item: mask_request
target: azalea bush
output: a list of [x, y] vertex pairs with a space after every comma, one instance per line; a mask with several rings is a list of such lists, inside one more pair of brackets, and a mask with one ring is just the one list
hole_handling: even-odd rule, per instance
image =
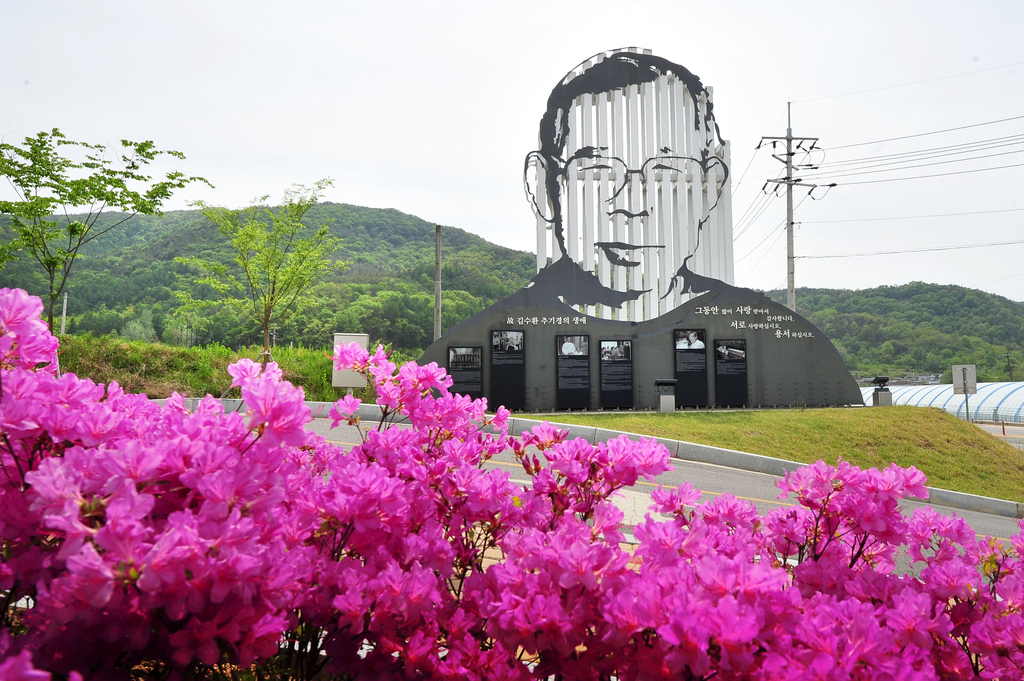
[[[383, 416], [349, 452], [310, 433], [303, 391], [282, 380], [280, 369], [243, 360], [227, 369], [245, 403], [246, 413], [225, 413], [219, 401], [208, 397], [190, 412], [177, 394], [163, 404], [57, 371], [57, 342], [39, 319], [42, 303], [19, 290], [0, 291], [0, 679], [532, 679], [924, 679], [1021, 678], [1024, 674], [1023, 536], [1005, 542], [978, 537], [964, 521], [925, 508], [906, 518], [897, 505], [904, 496], [926, 496], [924, 475], [913, 468], [864, 471], [847, 464], [805, 466], [780, 482], [780, 495], [798, 502], [761, 517], [750, 503], [725, 494], [705, 503], [690, 485], [654, 491], [652, 512], [626, 536], [613, 498], [618, 491], [670, 469], [668, 452], [654, 441], [616, 439], [594, 446], [545, 424], [512, 438], [505, 409], [488, 416], [485, 402], [450, 393], [451, 380], [437, 365], [393, 364], [383, 350], [336, 347], [334, 365], [362, 372], [372, 381]], [[488, 461], [504, 450], [511, 452], [531, 481], [522, 486]], [[349, 396], [333, 405], [333, 423], [358, 424], [359, 401]], [[895, 569], [901, 551], [911, 563], [911, 572]]]

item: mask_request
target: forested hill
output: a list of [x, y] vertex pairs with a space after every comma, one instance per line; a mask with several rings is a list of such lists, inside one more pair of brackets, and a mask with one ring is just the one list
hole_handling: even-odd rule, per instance
[[[175, 342], [221, 343], [232, 347], [258, 341], [258, 330], [226, 309], [188, 318], [174, 314], [180, 305], [174, 292], [189, 288], [197, 273], [174, 261], [176, 256], [191, 255], [227, 263], [233, 258], [231, 248], [212, 223], [196, 211], [171, 211], [157, 217], [138, 216], [88, 244], [75, 264], [69, 282], [69, 332], [103, 334], [123, 330], [132, 321], [140, 322], [143, 332], [151, 325], [154, 338]], [[277, 343], [297, 342], [310, 347], [325, 347], [335, 331], [368, 333], [372, 338], [412, 352], [427, 347], [433, 335], [434, 224], [393, 209], [378, 209], [323, 202], [306, 213], [307, 225], [329, 224], [332, 234], [343, 240], [336, 257], [349, 267], [316, 287], [317, 304], [277, 331]], [[447, 328], [524, 285], [534, 272], [534, 255], [497, 246], [460, 228], [442, 227], [443, 327]], [[47, 291], [41, 268], [27, 252], [0, 272], [0, 286], [17, 286], [41, 296]], [[98, 229], [122, 216], [104, 215]], [[132, 324], [131, 333], [138, 334], [140, 324]]]
[[[797, 309], [833, 340], [854, 375], [896, 375], [948, 374], [953, 363], [977, 364], [979, 380], [1008, 380], [1006, 353], [1010, 352], [1016, 379], [1024, 378], [1024, 304], [977, 290], [916, 282], [907, 285], [860, 290], [797, 289]], [[226, 309], [182, 316], [175, 293], [191, 287], [196, 274], [173, 259], [186, 254], [229, 263], [232, 249], [212, 223], [196, 211], [173, 211], [157, 217], [138, 216], [92, 242], [75, 264], [69, 284], [69, 333], [118, 334], [181, 345], [220, 343], [232, 347], [259, 342], [257, 328]], [[349, 267], [315, 287], [316, 304], [277, 331], [277, 344], [300, 343], [307, 347], [327, 347], [334, 332], [362, 332], [414, 355], [432, 341], [434, 224], [396, 210], [323, 203], [306, 214], [309, 226], [329, 223], [332, 234], [343, 239], [337, 257]], [[443, 227], [443, 328], [447, 328], [525, 285], [534, 272], [534, 255], [497, 246], [459, 228]], [[27, 253], [0, 271], [0, 286], [17, 286], [41, 296], [46, 290], [41, 268]], [[785, 291], [768, 294], [784, 304]]]
[[[1024, 304], [981, 291], [957, 286], [913, 282], [903, 286], [885, 286], [863, 290], [796, 289], [797, 311], [821, 329], [836, 345], [851, 371], [864, 375], [881, 374], [893, 375], [940, 373], [948, 383], [951, 364], [976, 364], [980, 381], [1009, 380], [1006, 353], [1010, 353], [1016, 381], [1024, 378]], [[773, 291], [768, 296], [785, 305], [786, 291]]]

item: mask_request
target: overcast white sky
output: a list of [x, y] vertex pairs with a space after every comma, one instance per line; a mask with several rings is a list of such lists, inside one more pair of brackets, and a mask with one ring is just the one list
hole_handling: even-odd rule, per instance
[[[265, 193], [277, 197], [291, 184], [334, 178], [326, 200], [398, 209], [430, 221], [460, 227], [502, 245], [533, 251], [535, 223], [520, 186], [523, 157], [537, 145], [537, 124], [552, 86], [573, 66], [599, 51], [634, 45], [686, 66], [714, 90], [716, 116], [733, 155], [734, 185], [737, 284], [765, 290], [785, 286], [784, 199], [772, 200], [756, 220], [739, 220], [754, 203], [766, 178], [781, 166], [756, 145], [762, 135], [784, 135], [786, 102], [793, 100], [793, 134], [818, 137], [824, 149], [967, 126], [964, 130], [828, 151], [823, 160], [832, 162], [996, 140], [987, 146], [951, 148], [937, 153], [976, 151], [913, 160], [920, 168], [883, 173], [879, 158], [847, 183], [952, 172], [946, 176], [835, 187], [820, 201], [805, 200], [797, 210], [796, 254], [823, 255], [945, 247], [1024, 240], [1023, 166], [964, 174], [967, 170], [1024, 164], [1024, 118], [991, 125], [975, 125], [1024, 115], [1024, 3], [1018, 2], [628, 2], [454, 2], [408, 1], [172, 2], [0, 0], [0, 133], [8, 143], [56, 126], [72, 139], [115, 145], [120, 138], [149, 139], [188, 156], [174, 167], [208, 178], [217, 189], [192, 188], [177, 195], [168, 208], [181, 208], [195, 198], [236, 208]], [[797, 260], [797, 286], [859, 288], [918, 280], [965, 285], [1024, 301], [1024, 244], [855, 258]]]

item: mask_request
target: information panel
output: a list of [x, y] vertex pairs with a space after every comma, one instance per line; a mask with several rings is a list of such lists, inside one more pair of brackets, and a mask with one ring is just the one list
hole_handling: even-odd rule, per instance
[[482, 375], [482, 346], [457, 347], [449, 345], [447, 370], [453, 381], [450, 391], [454, 393], [466, 395], [478, 400], [483, 396]]
[[590, 408], [590, 375], [589, 352], [589, 335], [556, 335], [557, 408], [562, 410], [569, 409], [586, 410]]
[[675, 351], [676, 407], [707, 407], [708, 403], [707, 351], [705, 344], [705, 329], [676, 329], [674, 333]]
[[500, 405], [511, 411], [525, 411], [525, 361], [524, 330], [492, 330], [491, 335], [491, 360], [489, 409], [494, 410]]
[[600, 397], [602, 409], [632, 409], [634, 405], [633, 394], [633, 366], [630, 340], [600, 340]]
[[745, 406], [747, 402], [747, 369], [745, 340], [714, 340], [716, 372], [716, 406]]

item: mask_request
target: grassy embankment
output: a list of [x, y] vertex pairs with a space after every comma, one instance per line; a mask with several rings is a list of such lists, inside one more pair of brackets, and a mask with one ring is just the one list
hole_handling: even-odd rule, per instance
[[[232, 381], [225, 368], [242, 357], [257, 358], [262, 348], [252, 347], [236, 352], [220, 346], [185, 348], [109, 337], [63, 336], [60, 347], [61, 370], [105, 384], [116, 380], [126, 392], [144, 393], [153, 398], [166, 398], [174, 391], [190, 396], [202, 397], [208, 393], [220, 398]], [[308, 401], [334, 401], [344, 393], [331, 386], [331, 363], [324, 350], [278, 347], [273, 350], [273, 357], [281, 367], [286, 379], [304, 389]], [[228, 393], [226, 397], [240, 397], [237, 388]]]
[[925, 473], [931, 486], [1016, 501], [1024, 501], [1024, 453], [971, 425], [939, 410], [915, 407], [738, 411], [614, 414], [562, 414], [549, 416], [552, 421], [587, 425], [727, 448], [806, 463], [822, 460], [834, 464], [839, 457], [862, 468], [883, 468], [894, 462], [903, 467], [914, 465]]

